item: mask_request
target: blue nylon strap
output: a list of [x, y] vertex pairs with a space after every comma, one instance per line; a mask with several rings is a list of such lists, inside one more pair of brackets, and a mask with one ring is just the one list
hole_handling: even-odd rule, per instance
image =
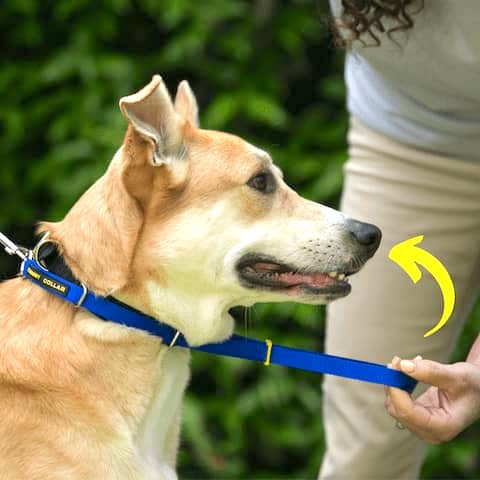
[[[269, 363], [318, 373], [334, 375], [367, 382], [395, 387], [412, 392], [417, 382], [412, 378], [396, 370], [390, 369], [382, 365], [273, 344], [269, 350], [266, 342], [235, 335], [222, 343], [207, 344], [197, 347], [190, 347], [183, 336], [179, 335], [174, 345], [208, 353], [263, 362], [270, 356]], [[135, 310], [88, 292], [84, 298], [81, 307], [102, 318], [129, 327], [139, 329], [162, 338], [165, 344], [170, 344], [176, 335], [175, 329]], [[31, 258], [25, 258], [21, 268], [21, 274], [49, 292], [75, 305], [81, 300], [85, 292], [83, 288], [46, 270]]]

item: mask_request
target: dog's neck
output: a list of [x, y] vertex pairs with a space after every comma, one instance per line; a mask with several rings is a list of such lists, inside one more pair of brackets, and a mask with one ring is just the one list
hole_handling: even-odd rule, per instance
[[202, 292], [200, 287], [190, 289], [188, 284], [178, 285], [169, 283], [167, 287], [152, 280], [147, 282], [139, 287], [122, 289], [120, 292], [116, 292], [113, 296], [124, 303], [152, 316], [160, 322], [164, 322], [183, 333], [190, 345], [194, 346], [214, 342], [219, 342], [225, 340], [233, 333], [234, 321], [229, 312], [230, 305], [222, 293]]

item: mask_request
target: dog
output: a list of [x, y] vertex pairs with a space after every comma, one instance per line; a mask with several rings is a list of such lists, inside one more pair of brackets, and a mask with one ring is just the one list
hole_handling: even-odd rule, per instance
[[[136, 93], [120, 99], [120, 110], [129, 122], [125, 137], [104, 175], [81, 196], [61, 222], [40, 224], [39, 232], [47, 232], [75, 277], [99, 297], [109, 295], [181, 331], [191, 346], [223, 341], [233, 334], [234, 322], [228, 310], [235, 306], [250, 306], [257, 302], [296, 302], [320, 305], [349, 294], [348, 275], [355, 274], [378, 247], [381, 233], [377, 227], [350, 219], [339, 212], [303, 198], [286, 185], [268, 153], [233, 135], [199, 128], [197, 101], [187, 81], [181, 82], [173, 102], [161, 77], [156, 74], [149, 84]], [[182, 398], [189, 379], [189, 349], [170, 347], [147, 333], [105, 321], [56, 297], [21, 277], [3, 282], [0, 288], [0, 478], [7, 480], [174, 479], [179, 436]]]

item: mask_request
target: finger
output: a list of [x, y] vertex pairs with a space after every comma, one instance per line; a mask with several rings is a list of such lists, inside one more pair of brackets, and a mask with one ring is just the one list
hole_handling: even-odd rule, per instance
[[386, 393], [384, 405], [389, 415], [395, 418], [397, 418], [397, 413], [391, 399], [391, 393], [392, 387], [386, 387], [385, 389], [385, 393]]
[[434, 361], [419, 359], [415, 359], [413, 360], [401, 360], [399, 363], [399, 368], [408, 375], [424, 383], [436, 386], [443, 389], [449, 389], [457, 383], [457, 379], [450, 365], [445, 365]]
[[392, 367], [393, 368], [399, 370], [400, 370], [400, 364], [401, 358], [397, 356], [394, 356], [391, 363]]
[[402, 418], [408, 418], [413, 410], [414, 407], [413, 402], [410, 396], [406, 391], [399, 389], [391, 387], [388, 394], [389, 400], [389, 404], [394, 412], [397, 419], [401, 416]]
[[393, 401], [392, 398], [392, 391], [393, 393], [393, 397], [395, 398], [395, 391], [394, 393], [393, 390], [399, 390], [392, 387], [387, 387], [386, 397], [385, 398], [384, 405], [389, 415], [397, 419], [399, 418], [399, 414], [396, 409], [396, 407], [398, 403], [398, 401]]
[[[390, 368], [396, 368], [400, 369], [400, 361], [402, 360], [399, 356], [395, 355], [390, 363], [387, 364], [387, 367]], [[421, 355], [417, 355], [414, 359], [415, 360], [421, 360], [423, 359]]]
[[415, 403], [405, 391], [391, 387], [389, 394], [389, 403], [387, 409], [388, 413], [399, 421], [408, 429], [417, 434], [423, 433], [435, 434], [437, 427], [436, 425], [432, 425], [432, 420], [434, 420], [434, 416], [430, 410], [422, 405]]
[[447, 416], [441, 409], [421, 406], [415, 403], [413, 411], [408, 417], [403, 417], [401, 413], [396, 416], [401, 424], [420, 438], [425, 441], [431, 444], [438, 444], [453, 438], [458, 432], [457, 430], [452, 434]]
[[[389, 387], [385, 385], [384, 386], [384, 391], [386, 395], [388, 395], [388, 391]], [[388, 363], [387, 366], [387, 368], [392, 369], [394, 368], [392, 363]], [[385, 405], [386, 407], [386, 404]]]
[[385, 392], [385, 396], [384, 405], [387, 411], [391, 404], [390, 393], [390, 387], [385, 386], [384, 388]]
[[[400, 370], [400, 364], [401, 358], [395, 355], [390, 363], [387, 364], [387, 367], [391, 369]], [[391, 403], [389, 397], [391, 388], [387, 386], [384, 386], [384, 389], [386, 396], [385, 402], [385, 406], [388, 410]]]

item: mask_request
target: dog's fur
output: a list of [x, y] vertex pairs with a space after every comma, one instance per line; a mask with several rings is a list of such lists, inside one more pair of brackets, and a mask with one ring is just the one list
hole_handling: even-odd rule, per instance
[[[346, 230], [344, 215], [300, 197], [286, 185], [268, 154], [237, 137], [224, 133], [199, 129], [196, 99], [186, 82], [181, 83], [173, 104], [161, 78], [157, 76], [138, 93], [121, 99], [120, 106], [129, 124], [123, 144], [115, 155], [106, 173], [80, 198], [62, 222], [41, 224], [41, 232], [47, 231], [76, 277], [98, 295], [110, 295], [179, 329], [192, 345], [224, 340], [232, 334], [233, 321], [228, 312], [235, 304], [248, 306], [259, 301], [294, 301], [317, 304], [329, 301], [331, 297], [294, 288], [286, 292], [255, 288], [240, 281], [236, 265], [243, 254], [259, 252], [308, 272], [342, 271], [358, 257], [357, 246]], [[142, 332], [106, 322], [51, 295], [24, 279], [16, 278], [0, 285], [0, 478], [9, 480], [126, 479], [175, 479], [175, 460], [178, 443], [182, 396], [189, 377], [189, 350], [167, 347], [161, 341]], [[258, 173], [269, 171], [277, 186], [274, 192], [262, 193], [246, 184]]]

